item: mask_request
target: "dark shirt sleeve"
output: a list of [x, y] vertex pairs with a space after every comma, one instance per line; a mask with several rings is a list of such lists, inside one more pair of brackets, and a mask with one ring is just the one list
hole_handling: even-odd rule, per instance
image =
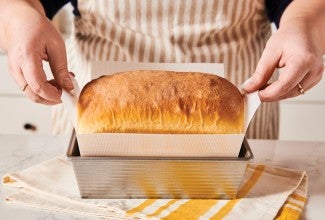
[[282, 15], [284, 11], [287, 7], [292, 1], [293, 0], [265, 0], [265, 3], [267, 14], [271, 22], [274, 22], [277, 28], [279, 27], [280, 20]]
[[77, 0], [40, 0], [44, 8], [46, 15], [49, 19], [52, 19], [57, 12], [66, 4], [70, 2], [73, 7], [73, 11], [74, 15], [79, 16], [80, 16], [80, 14], [78, 10], [78, 7]]
[[[279, 26], [280, 20], [283, 13], [286, 8], [292, 1], [293, 0], [265, 0], [265, 4], [268, 17], [269, 17], [270, 21], [275, 23], [278, 28]], [[70, 1], [73, 7], [73, 12], [76, 16], [80, 16], [80, 14], [78, 10], [77, 0], [41, 0], [41, 2], [43, 6], [46, 13], [46, 16], [50, 19], [52, 19], [57, 12], [66, 4]]]

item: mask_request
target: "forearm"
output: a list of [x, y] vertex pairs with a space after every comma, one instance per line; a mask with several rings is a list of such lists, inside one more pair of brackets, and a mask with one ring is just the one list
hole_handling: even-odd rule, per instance
[[316, 45], [320, 53], [323, 54], [325, 53], [325, 0], [294, 0], [287, 8], [284, 12], [281, 18], [280, 23], [280, 28], [285, 28], [289, 27], [293, 25], [299, 25], [305, 28], [306, 32], [310, 33], [311, 37]]
[[44, 8], [43, 7], [39, 0], [0, 0], [0, 31], [1, 29], [0, 36], [0, 48], [7, 50], [6, 46], [8, 39], [10, 36], [8, 29], [15, 18], [20, 12], [20, 11], [24, 9], [22, 8], [31, 7], [38, 11], [45, 16]]

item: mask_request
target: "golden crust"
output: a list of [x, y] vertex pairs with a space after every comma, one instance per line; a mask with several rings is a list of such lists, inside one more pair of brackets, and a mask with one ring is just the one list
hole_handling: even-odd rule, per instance
[[235, 86], [225, 79], [211, 74], [192, 72], [188, 73], [167, 71], [145, 70], [138, 71], [122, 72], [111, 75], [103, 76], [88, 83], [83, 89], [80, 95], [78, 105], [78, 133], [152, 133], [193, 134], [234, 134], [243, 132], [244, 114], [244, 98]]

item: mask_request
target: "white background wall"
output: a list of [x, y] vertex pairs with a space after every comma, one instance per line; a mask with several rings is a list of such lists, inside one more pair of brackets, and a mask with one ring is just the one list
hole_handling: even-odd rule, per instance
[[280, 139], [287, 140], [306, 140], [325, 141], [325, 81], [323, 76], [322, 81], [317, 85], [313, 88], [305, 93], [305, 94], [295, 98], [281, 101], [280, 106]]

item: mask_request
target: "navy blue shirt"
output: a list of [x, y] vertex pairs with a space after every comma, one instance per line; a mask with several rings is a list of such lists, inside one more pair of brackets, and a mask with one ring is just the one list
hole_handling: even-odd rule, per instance
[[[269, 17], [270, 21], [275, 23], [278, 28], [279, 26], [280, 20], [283, 13], [286, 8], [292, 1], [293, 0], [265, 0], [265, 4], [268, 17]], [[78, 4], [77, 0], [41, 0], [41, 4], [42, 3], [46, 13], [46, 16], [50, 19], [52, 19], [57, 12], [66, 4], [70, 2], [72, 4], [73, 8], [73, 12], [75, 16], [80, 16], [80, 12], [78, 10]]]
[[73, 14], [76, 16], [80, 16], [80, 12], [78, 10], [78, 4], [77, 0], [42, 0], [39, 2], [41, 2], [44, 8], [46, 15], [49, 19], [52, 19], [57, 12], [66, 4], [70, 2], [72, 5], [74, 9], [73, 10]]

